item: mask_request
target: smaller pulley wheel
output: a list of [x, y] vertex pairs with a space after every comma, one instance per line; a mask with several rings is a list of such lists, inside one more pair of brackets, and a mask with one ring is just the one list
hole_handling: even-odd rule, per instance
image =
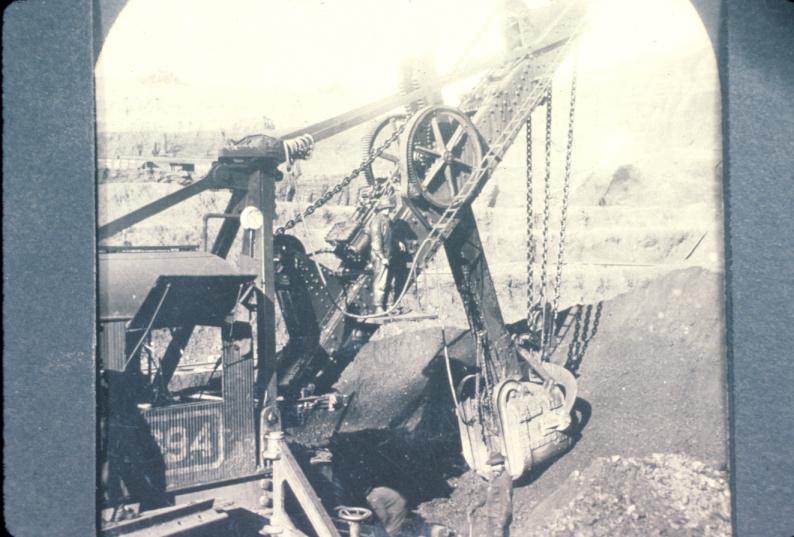
[[[362, 147], [362, 159], [366, 160], [391, 137], [395, 134], [405, 116], [401, 115], [391, 115], [374, 124], [363, 140]], [[364, 168], [363, 172], [368, 185], [375, 185], [377, 177], [389, 179], [399, 171], [399, 161], [398, 152], [399, 143], [396, 139], [381, 155], [374, 159], [372, 163]]]
[[360, 507], [353, 507], [341, 506], [337, 508], [340, 518], [348, 522], [352, 522], [356, 523], [365, 521], [373, 515], [372, 511], [366, 508]]
[[461, 197], [464, 202], [476, 191], [470, 181], [476, 181], [482, 159], [482, 147], [477, 129], [466, 115], [458, 109], [441, 106], [432, 106], [419, 111], [406, 126], [401, 153], [403, 169], [401, 173], [404, 193], [411, 198], [421, 197], [441, 208], [446, 208]]

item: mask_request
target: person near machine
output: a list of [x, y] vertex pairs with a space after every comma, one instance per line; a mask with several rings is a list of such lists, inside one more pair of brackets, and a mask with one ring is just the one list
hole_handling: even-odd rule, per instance
[[371, 507], [378, 520], [382, 525], [387, 536], [392, 537], [399, 535], [404, 528], [408, 515], [407, 502], [403, 496], [393, 489], [382, 486], [371, 489], [366, 497], [368, 503]]
[[445, 526], [426, 522], [422, 517], [409, 511], [407, 500], [396, 490], [383, 486], [379, 486], [371, 489], [366, 496], [367, 502], [372, 509], [377, 521], [373, 527], [374, 537], [450, 537], [455, 534]]
[[370, 259], [373, 271], [373, 303], [376, 313], [382, 313], [392, 306], [391, 293], [396, 272], [389, 267], [393, 259], [393, 229], [392, 214], [396, 206], [396, 200], [394, 196], [389, 194], [385, 194], [376, 202], [375, 213], [369, 224], [370, 246]]

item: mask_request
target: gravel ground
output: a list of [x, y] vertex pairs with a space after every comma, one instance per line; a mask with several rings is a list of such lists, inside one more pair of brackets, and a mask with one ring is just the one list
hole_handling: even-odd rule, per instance
[[584, 471], [572, 473], [555, 493], [540, 504], [532, 513], [531, 530], [517, 535], [533, 534], [554, 537], [591, 537], [625, 535], [682, 536], [730, 536], [730, 494], [727, 472], [687, 456], [676, 454], [654, 454], [643, 458], [622, 458], [618, 456], [595, 459]]

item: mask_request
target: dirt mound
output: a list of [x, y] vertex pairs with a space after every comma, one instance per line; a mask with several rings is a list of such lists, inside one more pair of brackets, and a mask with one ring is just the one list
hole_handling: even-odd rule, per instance
[[622, 458], [618, 456], [596, 459], [584, 471], [572, 473], [555, 493], [542, 502], [528, 518], [538, 524], [531, 533], [550, 537], [635, 535], [722, 536], [730, 534], [730, 493], [727, 472], [685, 456], [673, 454], [655, 454], [645, 458]]
[[[574, 358], [573, 366], [579, 377], [579, 404], [577, 408], [583, 423], [578, 440], [570, 452], [547, 468], [540, 469], [515, 485], [513, 535], [530, 535], [531, 511], [557, 490], [574, 471], [582, 472], [596, 459], [606, 457], [646, 457], [659, 452], [678, 453], [719, 466], [727, 461], [724, 363], [723, 280], [722, 275], [695, 268], [670, 273], [636, 290], [590, 308], [586, 323], [581, 318], [578, 333], [574, 322], [551, 359], [562, 362]], [[480, 478], [468, 473], [449, 482], [455, 490], [448, 498], [440, 498], [422, 505], [419, 510], [426, 519], [444, 523], [465, 533], [467, 509], [483, 490]]]
[[[593, 409], [592, 423], [583, 434], [599, 444], [604, 454], [644, 455], [654, 451], [683, 451], [703, 459], [722, 462], [726, 457], [723, 286], [723, 275], [696, 268], [671, 273], [637, 290], [602, 304], [600, 319], [578, 370], [581, 396]], [[557, 351], [568, 359], [569, 341]]]

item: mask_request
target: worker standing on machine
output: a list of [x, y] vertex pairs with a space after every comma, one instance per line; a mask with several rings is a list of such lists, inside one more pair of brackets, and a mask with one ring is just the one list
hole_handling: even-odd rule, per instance
[[392, 214], [397, 202], [392, 194], [384, 194], [376, 203], [374, 216], [370, 222], [368, 230], [370, 237], [370, 255], [373, 272], [373, 304], [375, 308], [375, 313], [382, 313], [392, 305], [390, 298], [393, 285], [394, 274], [390, 267], [390, 263], [392, 259]]

